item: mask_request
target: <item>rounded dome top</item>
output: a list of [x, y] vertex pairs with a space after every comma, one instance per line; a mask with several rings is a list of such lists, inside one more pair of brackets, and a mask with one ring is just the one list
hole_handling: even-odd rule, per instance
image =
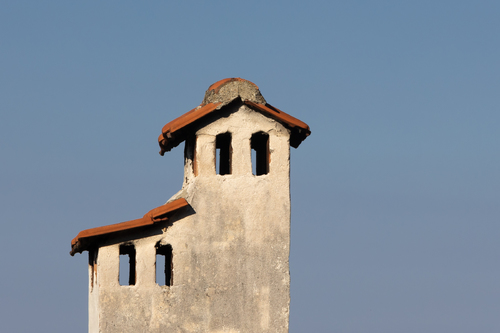
[[247, 80], [239, 78], [228, 78], [219, 81], [211, 85], [206, 92], [202, 105], [205, 105], [211, 103], [221, 103], [225, 105], [237, 98], [240, 97], [243, 101], [248, 100], [255, 103], [262, 104], [266, 104], [265, 100], [261, 94], [257, 85]]

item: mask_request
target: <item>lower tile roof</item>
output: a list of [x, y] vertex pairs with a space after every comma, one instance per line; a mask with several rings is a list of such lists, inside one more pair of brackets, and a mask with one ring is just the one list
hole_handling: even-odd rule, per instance
[[80, 253], [95, 247], [98, 246], [99, 239], [105, 236], [116, 233], [142, 227], [152, 225], [159, 222], [165, 221], [177, 211], [189, 205], [184, 198], [181, 198], [153, 209], [147, 213], [141, 218], [120, 223], [104, 226], [83, 230], [72, 240], [70, 253], [72, 256], [76, 253]]

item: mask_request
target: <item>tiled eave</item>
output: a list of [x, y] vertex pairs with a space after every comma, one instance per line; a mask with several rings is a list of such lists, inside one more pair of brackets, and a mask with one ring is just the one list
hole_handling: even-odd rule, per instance
[[[168, 123], [163, 127], [162, 132], [158, 139], [161, 155], [175, 147], [180, 143], [185, 140], [189, 132], [188, 128], [195, 122], [225, 106], [220, 103], [210, 103], [195, 108], [181, 116]], [[242, 102], [254, 110], [279, 122], [289, 129], [291, 133], [290, 145], [296, 149], [300, 144], [311, 132], [309, 126], [305, 123], [294, 117], [276, 108], [269, 104], [260, 104], [247, 100]]]
[[115, 224], [93, 228], [81, 231], [71, 242], [71, 249], [70, 253], [72, 256], [76, 253], [80, 253], [95, 247], [101, 238], [110, 235], [125, 231], [152, 225], [160, 222], [167, 221], [172, 214], [188, 205], [187, 201], [183, 198], [181, 198], [155, 208], [144, 215], [142, 218]]

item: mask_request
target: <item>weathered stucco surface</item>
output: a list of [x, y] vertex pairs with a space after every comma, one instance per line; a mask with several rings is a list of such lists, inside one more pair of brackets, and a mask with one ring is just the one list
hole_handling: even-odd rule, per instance
[[[192, 208], [175, 215], [165, 224], [114, 238], [99, 248], [95, 266], [90, 263], [89, 332], [211, 332], [215, 333], [252, 332], [288, 332], [290, 278], [289, 274], [290, 216], [289, 163], [289, 131], [278, 122], [262, 115], [237, 100], [204, 120], [197, 126], [196, 137], [186, 142], [185, 175], [182, 189], [169, 200], [184, 197]], [[270, 161], [268, 174], [257, 176], [252, 174], [250, 137], [260, 130], [269, 134]], [[173, 251], [173, 286], [159, 286], [155, 281], [155, 244], [171, 244]], [[136, 284], [131, 286], [120, 286], [118, 281], [119, 267], [119, 245], [124, 242], [134, 244], [136, 251]], [[217, 175], [215, 168], [215, 135], [226, 132], [232, 133], [232, 173], [227, 175]]]

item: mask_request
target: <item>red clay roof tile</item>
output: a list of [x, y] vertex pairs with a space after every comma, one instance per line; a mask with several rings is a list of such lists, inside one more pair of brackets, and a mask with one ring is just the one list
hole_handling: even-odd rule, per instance
[[305, 123], [294, 117], [288, 114], [269, 104], [264, 105], [245, 100], [244, 103], [249, 106], [258, 111], [272, 118], [281, 123], [292, 130], [290, 141], [290, 145], [296, 149], [304, 139], [309, 136], [311, 132], [309, 126]]
[[146, 226], [159, 222], [168, 220], [168, 219], [173, 213], [182, 208], [188, 206], [187, 201], [183, 198], [181, 198], [153, 209], [147, 213], [141, 218], [120, 223], [83, 230], [72, 240], [71, 244], [72, 248], [70, 252], [72, 256], [76, 253], [80, 253], [93, 247], [100, 236], [104, 236], [110, 234]]
[[[231, 101], [224, 101], [224, 103], [220, 102], [214, 103], [203, 104], [197, 107], [168, 123], [163, 127], [162, 132], [158, 139], [161, 150], [160, 153], [163, 156], [165, 152], [170, 150], [186, 139], [189, 131], [186, 129], [196, 121], [217, 110], [222, 108]], [[279, 122], [291, 130], [291, 137], [290, 142], [292, 147], [297, 148], [300, 144], [311, 132], [309, 126], [305, 123], [266, 103], [262, 97], [263, 104], [258, 103], [245, 99], [244, 103], [256, 111], [260, 112], [265, 115], [270, 117]], [[232, 82], [244, 82], [249, 83], [254, 86], [256, 95], [261, 96], [257, 86], [252, 82], [239, 78], [228, 78], [217, 82], [211, 85], [207, 91], [206, 95], [212, 91], [217, 95], [223, 86]]]

